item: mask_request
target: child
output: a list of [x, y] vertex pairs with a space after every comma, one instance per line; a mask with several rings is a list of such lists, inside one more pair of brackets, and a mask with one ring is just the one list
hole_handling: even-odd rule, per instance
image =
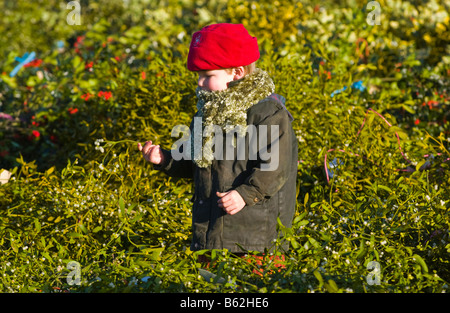
[[[191, 148], [191, 158], [187, 152], [184, 159], [174, 158], [173, 152], [163, 149], [149, 141], [138, 147], [146, 160], [154, 164], [154, 167], [173, 177], [193, 178], [194, 186], [193, 209], [193, 234], [191, 250], [214, 249], [226, 249], [236, 254], [245, 252], [249, 250], [263, 252], [273, 250], [274, 242], [280, 235], [277, 230], [277, 217], [285, 227], [291, 227], [296, 204], [296, 185], [298, 152], [296, 137], [291, 125], [292, 117], [284, 106], [284, 98], [274, 93], [275, 86], [267, 73], [254, 66], [260, 55], [256, 38], [250, 36], [242, 24], [223, 24], [208, 25], [194, 34], [191, 43], [187, 63], [188, 70], [198, 72], [197, 105], [198, 110], [193, 121], [201, 119], [202, 139], [196, 142], [201, 144], [200, 148], [193, 143], [197, 140], [191, 136], [189, 145], [180, 146], [179, 150]], [[227, 150], [226, 157], [211, 157], [211, 134], [205, 131], [210, 127], [223, 131], [222, 137], [215, 132], [215, 152], [220, 152], [225, 137], [229, 138], [230, 129], [236, 129], [238, 125], [238, 137], [245, 138], [244, 155], [235, 152], [229, 153], [230, 144], [224, 146]], [[264, 143], [252, 151], [253, 142]], [[257, 131], [243, 134], [243, 130], [251, 129]], [[201, 157], [194, 157], [199, 151], [204, 153]], [[236, 139], [233, 133], [234, 141], [231, 148], [236, 147]], [[191, 130], [197, 127], [193, 122]], [[267, 157], [270, 149], [271, 156]]]

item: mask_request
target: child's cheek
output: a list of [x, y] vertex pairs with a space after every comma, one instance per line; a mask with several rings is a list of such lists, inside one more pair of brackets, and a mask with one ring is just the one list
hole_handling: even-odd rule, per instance
[[216, 79], [216, 80], [211, 81], [209, 85], [211, 91], [217, 91], [227, 89], [227, 84], [225, 80]]

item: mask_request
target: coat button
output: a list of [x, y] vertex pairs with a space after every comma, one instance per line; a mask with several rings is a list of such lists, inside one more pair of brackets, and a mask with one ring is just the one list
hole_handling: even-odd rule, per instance
[[203, 204], [203, 200], [201, 200], [200, 199], [199, 204]]
[[259, 200], [256, 196], [254, 199], [254, 202], [258, 202]]

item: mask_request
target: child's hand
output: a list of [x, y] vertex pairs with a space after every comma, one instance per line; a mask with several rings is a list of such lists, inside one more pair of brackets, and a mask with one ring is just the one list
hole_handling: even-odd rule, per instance
[[160, 164], [164, 162], [164, 156], [161, 149], [159, 145], [154, 145], [153, 146], [152, 141], [147, 141], [143, 147], [139, 142], [138, 144], [138, 148], [143, 154], [144, 159], [154, 164]]
[[231, 215], [233, 215], [237, 213], [244, 208], [244, 207], [246, 203], [245, 202], [239, 193], [235, 190], [234, 190], [229, 191], [224, 193], [216, 192], [216, 195], [220, 198], [218, 201], [218, 206], [224, 209], [225, 212]]

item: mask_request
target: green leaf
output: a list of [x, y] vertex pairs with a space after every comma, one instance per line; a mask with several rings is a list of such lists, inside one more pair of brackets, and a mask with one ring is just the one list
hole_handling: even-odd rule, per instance
[[67, 234], [68, 237], [73, 238], [82, 238], [83, 236], [82, 234], [75, 232], [71, 232]]
[[318, 280], [319, 284], [319, 288], [320, 287], [322, 286], [324, 281], [323, 280], [322, 276], [318, 270], [315, 270], [313, 273], [314, 277]]
[[415, 168], [416, 168], [416, 171], [419, 171], [423, 164], [424, 165], [426, 161], [425, 159], [421, 161], [417, 163], [417, 164]]
[[307, 220], [304, 220], [300, 221], [298, 224], [297, 222], [297, 226], [300, 226], [298, 227], [306, 225], [310, 222]]
[[84, 65], [82, 60], [81, 57], [77, 56], [75, 56], [72, 60], [72, 66], [73, 64], [74, 72], [76, 73], [84, 71]]
[[334, 280], [331, 280], [331, 279], [327, 281], [328, 282], [324, 284], [324, 285], [328, 292], [334, 293], [339, 291], [339, 289], [337, 285]]
[[356, 257], [357, 260], [361, 260], [366, 254], [367, 253], [367, 249], [365, 245], [365, 240], [362, 239], [360, 242], [360, 246], [357, 254]]
[[41, 225], [38, 219], [37, 218], [34, 220], [35, 228], [36, 233], [39, 233], [41, 229]]
[[403, 104], [402, 103], [402, 108], [408, 112], [412, 114], [416, 114], [416, 111], [411, 107], [407, 105]]
[[300, 248], [300, 244], [294, 239], [292, 237], [289, 241], [293, 248], [295, 249], [299, 249]]
[[382, 189], [390, 193], [392, 193], [392, 191], [389, 187], [382, 185], [378, 184], [378, 189]]
[[132, 273], [135, 272], [131, 269], [120, 265], [116, 265], [117, 269], [118, 269], [127, 273]]
[[141, 249], [141, 253], [142, 252], [147, 255], [151, 255], [151, 257], [149, 257], [153, 260], [157, 260], [160, 258], [162, 251], [164, 251], [165, 248], [163, 247], [161, 248], [147, 248]]
[[96, 227], [91, 231], [94, 233], [96, 233], [100, 231], [101, 229], [102, 231], [102, 226], [98, 226]]
[[119, 200], [119, 216], [122, 217], [123, 217], [123, 216], [125, 212], [125, 205], [124, 201], [122, 197], [120, 197]]
[[306, 207], [307, 204], [309, 199], [309, 193], [306, 193], [304, 200], [304, 206]]
[[420, 265], [422, 269], [423, 272], [428, 273], [428, 268], [424, 260], [419, 255], [415, 254], [412, 256], [416, 263]]
[[19, 245], [16, 240], [11, 239], [11, 247], [15, 253], [18, 253]]
[[80, 223], [78, 226], [81, 231], [85, 234], [88, 234], [88, 230], [87, 229], [84, 225], [85, 224]]
[[46, 176], [50, 176], [54, 171], [55, 170], [55, 166], [52, 166], [52, 167], [48, 169], [45, 173]]
[[160, 102], [167, 102], [173, 97], [170, 95], [166, 96], [160, 100], [162, 101]]
[[308, 237], [308, 241], [312, 244], [313, 247], [317, 249], [321, 247], [320, 246], [319, 242], [317, 242], [314, 238], [310, 237]]

